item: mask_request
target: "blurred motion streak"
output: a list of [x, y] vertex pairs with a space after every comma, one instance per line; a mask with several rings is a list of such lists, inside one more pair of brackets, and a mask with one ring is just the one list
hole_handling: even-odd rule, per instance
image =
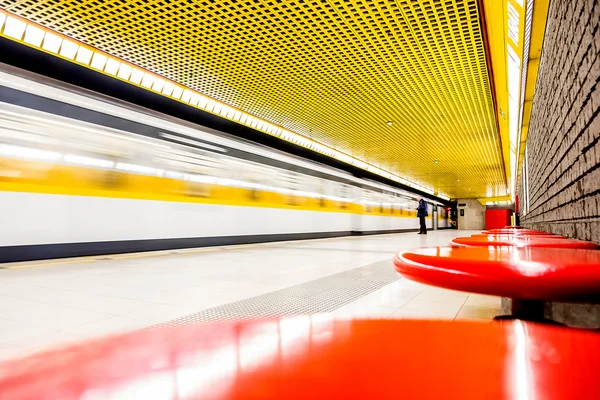
[[[63, 123], [50, 117], [45, 118], [13, 112], [2, 103], [0, 110], [0, 188], [4, 191], [44, 193], [208, 203], [228, 205], [248, 205], [261, 207], [294, 208], [327, 211], [415, 217], [416, 202], [411, 198], [362, 188], [358, 194], [350, 185], [228, 156], [225, 149], [202, 143], [202, 148], [186, 146], [188, 139], [173, 135], [167, 136], [182, 144], [147, 138], [109, 128], [72, 121]], [[208, 150], [219, 151], [220, 155]]]

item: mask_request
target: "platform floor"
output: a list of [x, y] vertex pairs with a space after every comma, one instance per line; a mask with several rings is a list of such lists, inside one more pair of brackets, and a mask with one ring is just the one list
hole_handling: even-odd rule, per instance
[[48, 347], [116, 332], [140, 329], [159, 324], [206, 322], [219, 319], [248, 318], [255, 316], [330, 313], [340, 318], [425, 318], [489, 320], [500, 312], [500, 298], [439, 289], [405, 280], [393, 273], [392, 258], [398, 250], [424, 246], [446, 245], [451, 238], [473, 234], [469, 231], [444, 230], [429, 233], [426, 237], [411, 233], [183, 250], [0, 265], [0, 360], [24, 355]]

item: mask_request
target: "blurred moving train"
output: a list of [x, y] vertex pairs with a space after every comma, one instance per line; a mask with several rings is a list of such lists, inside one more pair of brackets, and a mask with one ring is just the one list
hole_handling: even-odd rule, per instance
[[[2, 227], [0, 234], [0, 262], [232, 244], [342, 236], [358, 233], [379, 233], [418, 229], [415, 194], [365, 179], [249, 142], [225, 136], [205, 128], [56, 83], [0, 72], [0, 208]], [[448, 227], [447, 213], [441, 203], [430, 202], [428, 226]]]

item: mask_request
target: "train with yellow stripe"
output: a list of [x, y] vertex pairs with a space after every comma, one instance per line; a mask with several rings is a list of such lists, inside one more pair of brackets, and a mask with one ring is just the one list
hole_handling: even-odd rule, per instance
[[[331, 237], [355, 234], [395, 232], [418, 229], [416, 196], [411, 193], [252, 143], [236, 139], [175, 119], [60, 86], [0, 72], [0, 196], [2, 228], [0, 235], [0, 262], [171, 249], [202, 246]], [[448, 227], [446, 211], [440, 203], [430, 202], [428, 226]]]

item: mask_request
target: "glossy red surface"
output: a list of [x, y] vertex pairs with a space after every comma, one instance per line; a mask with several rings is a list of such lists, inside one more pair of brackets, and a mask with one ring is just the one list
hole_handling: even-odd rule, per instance
[[297, 317], [265, 322], [237, 322], [207, 325], [192, 325], [170, 330], [152, 330], [75, 346], [3, 365], [0, 378], [0, 398], [13, 400], [130, 399], [462, 399], [584, 399], [600, 398], [598, 375], [600, 368], [600, 335], [585, 331], [520, 322], [490, 323], [439, 321], [336, 321], [321, 317]]
[[398, 254], [394, 261], [396, 270], [408, 279], [435, 286], [456, 290], [521, 299], [532, 299], [554, 301], [600, 303], [600, 251], [592, 250], [548, 248], [484, 247], [438, 247], [436, 248], [424, 248]]
[[597, 249], [598, 245], [592, 242], [570, 239], [558, 239], [533, 236], [529, 237], [519, 236], [512, 237], [508, 236], [488, 236], [482, 237], [463, 237], [452, 239], [450, 246], [509, 246], [523, 248], [561, 248], [584, 249]]

